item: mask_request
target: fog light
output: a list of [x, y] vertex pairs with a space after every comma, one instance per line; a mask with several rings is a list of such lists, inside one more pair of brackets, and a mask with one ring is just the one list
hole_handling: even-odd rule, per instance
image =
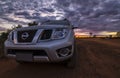
[[70, 54], [71, 51], [69, 50], [71, 49], [65, 48], [61, 49], [59, 49], [58, 54], [59, 56], [64, 57]]

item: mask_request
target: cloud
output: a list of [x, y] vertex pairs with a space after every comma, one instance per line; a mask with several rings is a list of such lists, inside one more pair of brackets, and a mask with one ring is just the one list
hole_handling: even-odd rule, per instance
[[[94, 31], [119, 31], [120, 29], [120, 19], [120, 1], [118, 0], [23, 0], [25, 1], [21, 0], [1, 0], [0, 3], [0, 12], [1, 16], [7, 14], [8, 16], [12, 14], [16, 16], [17, 18], [21, 18], [24, 19], [42, 21], [48, 19], [55, 19], [68, 18], [75, 26], [79, 26], [80, 29]], [[12, 18], [5, 17], [2, 19], [6, 19], [8, 21], [17, 22], [21, 22], [20, 20], [16, 20]], [[22, 21], [23, 22], [25, 23], [26, 22]]]
[[5, 31], [6, 29], [2, 27], [0, 27], [0, 31]]
[[[60, 8], [62, 8], [66, 14], [65, 14], [66, 16], [64, 17], [70, 18], [70, 19], [73, 23], [74, 25], [78, 25], [79, 27], [79, 28], [91, 30], [98, 31], [103, 31], [101, 30], [106, 31], [104, 30], [111, 31], [115, 31], [119, 30], [120, 27], [118, 27], [119, 23], [115, 22], [118, 24], [114, 25], [114, 23], [110, 20], [113, 20], [113, 18], [116, 19], [116, 18], [119, 19], [119, 17], [115, 17], [120, 14], [120, 1], [118, 0], [119, 1], [109, 0], [69, 0], [70, 1], [68, 2], [67, 2], [68, 0], [65, 0], [63, 3], [66, 4], [64, 3], [68, 4], [69, 3], [69, 7], [68, 5], [67, 7], [64, 5], [58, 0], [58, 2], [60, 6]], [[120, 21], [120, 20], [116, 20], [119, 21]], [[71, 10], [72, 8], [72, 12]], [[108, 20], [109, 18], [109, 22]], [[73, 6], [70, 6], [71, 5]]]
[[[25, 22], [18, 20], [17, 20], [10, 18], [6, 17], [2, 17], [1, 19], [6, 20], [8, 22], [13, 22], [17, 24], [27, 24]], [[5, 22], [5, 21], [4, 20], [4, 22]]]
[[43, 8], [43, 11], [52, 12], [54, 12], [54, 9], [50, 8]]
[[14, 14], [19, 16], [20, 15], [29, 16], [29, 13], [26, 11], [22, 11], [24, 12], [15, 12]]

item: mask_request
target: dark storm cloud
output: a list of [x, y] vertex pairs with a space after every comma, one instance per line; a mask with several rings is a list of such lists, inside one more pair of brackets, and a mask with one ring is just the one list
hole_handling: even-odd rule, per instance
[[24, 12], [16, 12], [13, 14], [20, 16], [18, 15], [30, 16], [28, 12], [26, 11], [22, 11]]
[[3, 19], [9, 22], [14, 22], [18, 24], [18, 23], [25, 24], [27, 24], [25, 22], [17, 20], [15, 20], [11, 18], [5, 17], [1, 17], [1, 19]]
[[54, 9], [50, 8], [43, 8], [43, 11], [52, 12], [54, 12]]
[[111, 10], [116, 11], [120, 11], [120, 2], [118, 1], [111, 1], [103, 4], [105, 5], [103, 6], [105, 10]]
[[[88, 30], [99, 31], [119, 31], [120, 29], [119, 25], [120, 25], [120, 5], [120, 0], [23, 0], [25, 1], [21, 0], [1, 0], [0, 3], [0, 13], [1, 15], [8, 14], [14, 14], [16, 16], [22, 16], [26, 19], [33, 19], [39, 21], [40, 19], [40, 21], [48, 19], [55, 19], [59, 17], [60, 17], [61, 14], [62, 16], [63, 14], [64, 18], [68, 18], [75, 26], [79, 26], [79, 28]], [[8, 20], [7, 17], [3, 19], [5, 19], [10, 21], [14, 21], [14, 19], [11, 20], [10, 17]], [[42, 14], [46, 14], [47, 12], [48, 16], [43, 17]], [[55, 14], [53, 13], [58, 12], [55, 16], [49, 15], [51, 14]], [[34, 12], [31, 12], [32, 11]]]
[[[63, 9], [66, 14], [66, 16], [64, 17], [70, 18], [70, 19], [74, 24], [79, 26], [79, 28], [88, 29], [88, 30], [91, 29], [89, 30], [99, 31], [103, 30], [103, 31], [107, 30], [109, 31], [113, 31], [117, 30], [116, 31], [120, 29], [119, 25], [120, 25], [119, 23], [116, 23], [114, 26], [114, 23], [110, 20], [115, 20], [120, 18], [115, 16], [117, 16], [120, 15], [120, 1], [118, 0], [119, 1], [109, 0], [110, 1], [106, 0], [65, 0], [63, 3], [65, 4], [66, 3], [68, 4], [69, 2], [69, 6], [67, 6], [67, 7], [60, 2], [62, 1], [57, 0], [59, 1], [57, 2], [62, 4], [59, 4], [62, 9]], [[74, 11], [71, 11], [70, 7], [71, 9], [70, 5], [76, 5], [71, 7], [73, 8], [72, 10]], [[119, 21], [120, 23], [120, 20], [118, 20]]]
[[0, 27], [0, 31], [5, 31], [6, 29], [2, 27]]
[[62, 8], [66, 7], [69, 7], [70, 3], [71, 5], [71, 0], [63, 0], [65, 1], [61, 0], [57, 0], [58, 5], [57, 3], [57, 5], [60, 7], [64, 7]]
[[117, 1], [111, 1], [109, 2], [103, 3], [103, 4], [102, 8], [104, 9], [97, 10], [93, 13], [95, 13], [95, 17], [99, 17], [101, 15], [116, 15], [120, 13], [120, 3]]

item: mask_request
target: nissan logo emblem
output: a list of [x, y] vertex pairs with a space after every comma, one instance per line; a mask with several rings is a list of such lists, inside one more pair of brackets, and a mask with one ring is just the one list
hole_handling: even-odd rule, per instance
[[22, 32], [21, 38], [24, 40], [28, 38], [29, 36], [30, 35], [26, 32], [24, 32], [23, 34]]

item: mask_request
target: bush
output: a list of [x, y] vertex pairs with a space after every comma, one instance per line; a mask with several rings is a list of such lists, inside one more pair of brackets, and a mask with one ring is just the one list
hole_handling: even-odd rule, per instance
[[[13, 26], [11, 30], [7, 30], [7, 32], [5, 32], [1, 33], [0, 40], [0, 57], [4, 56], [4, 43], [7, 38], [7, 37], [10, 32], [11, 31], [17, 28], [23, 28], [21, 27], [23, 26], [18, 24], [17, 26]], [[28, 23], [28, 26], [33, 26], [38, 25], [38, 23], [34, 21], [32, 23]]]
[[17, 28], [21, 28], [23, 26], [21, 25], [16, 25], [18, 26], [13, 26], [13, 28], [9, 30], [6, 31], [8, 32], [5, 32], [1, 33], [0, 40], [0, 57], [4, 56], [4, 43], [7, 38], [9, 33], [13, 30]]
[[0, 40], [0, 57], [4, 56], [4, 43], [7, 38], [9, 31], [1, 33]]

